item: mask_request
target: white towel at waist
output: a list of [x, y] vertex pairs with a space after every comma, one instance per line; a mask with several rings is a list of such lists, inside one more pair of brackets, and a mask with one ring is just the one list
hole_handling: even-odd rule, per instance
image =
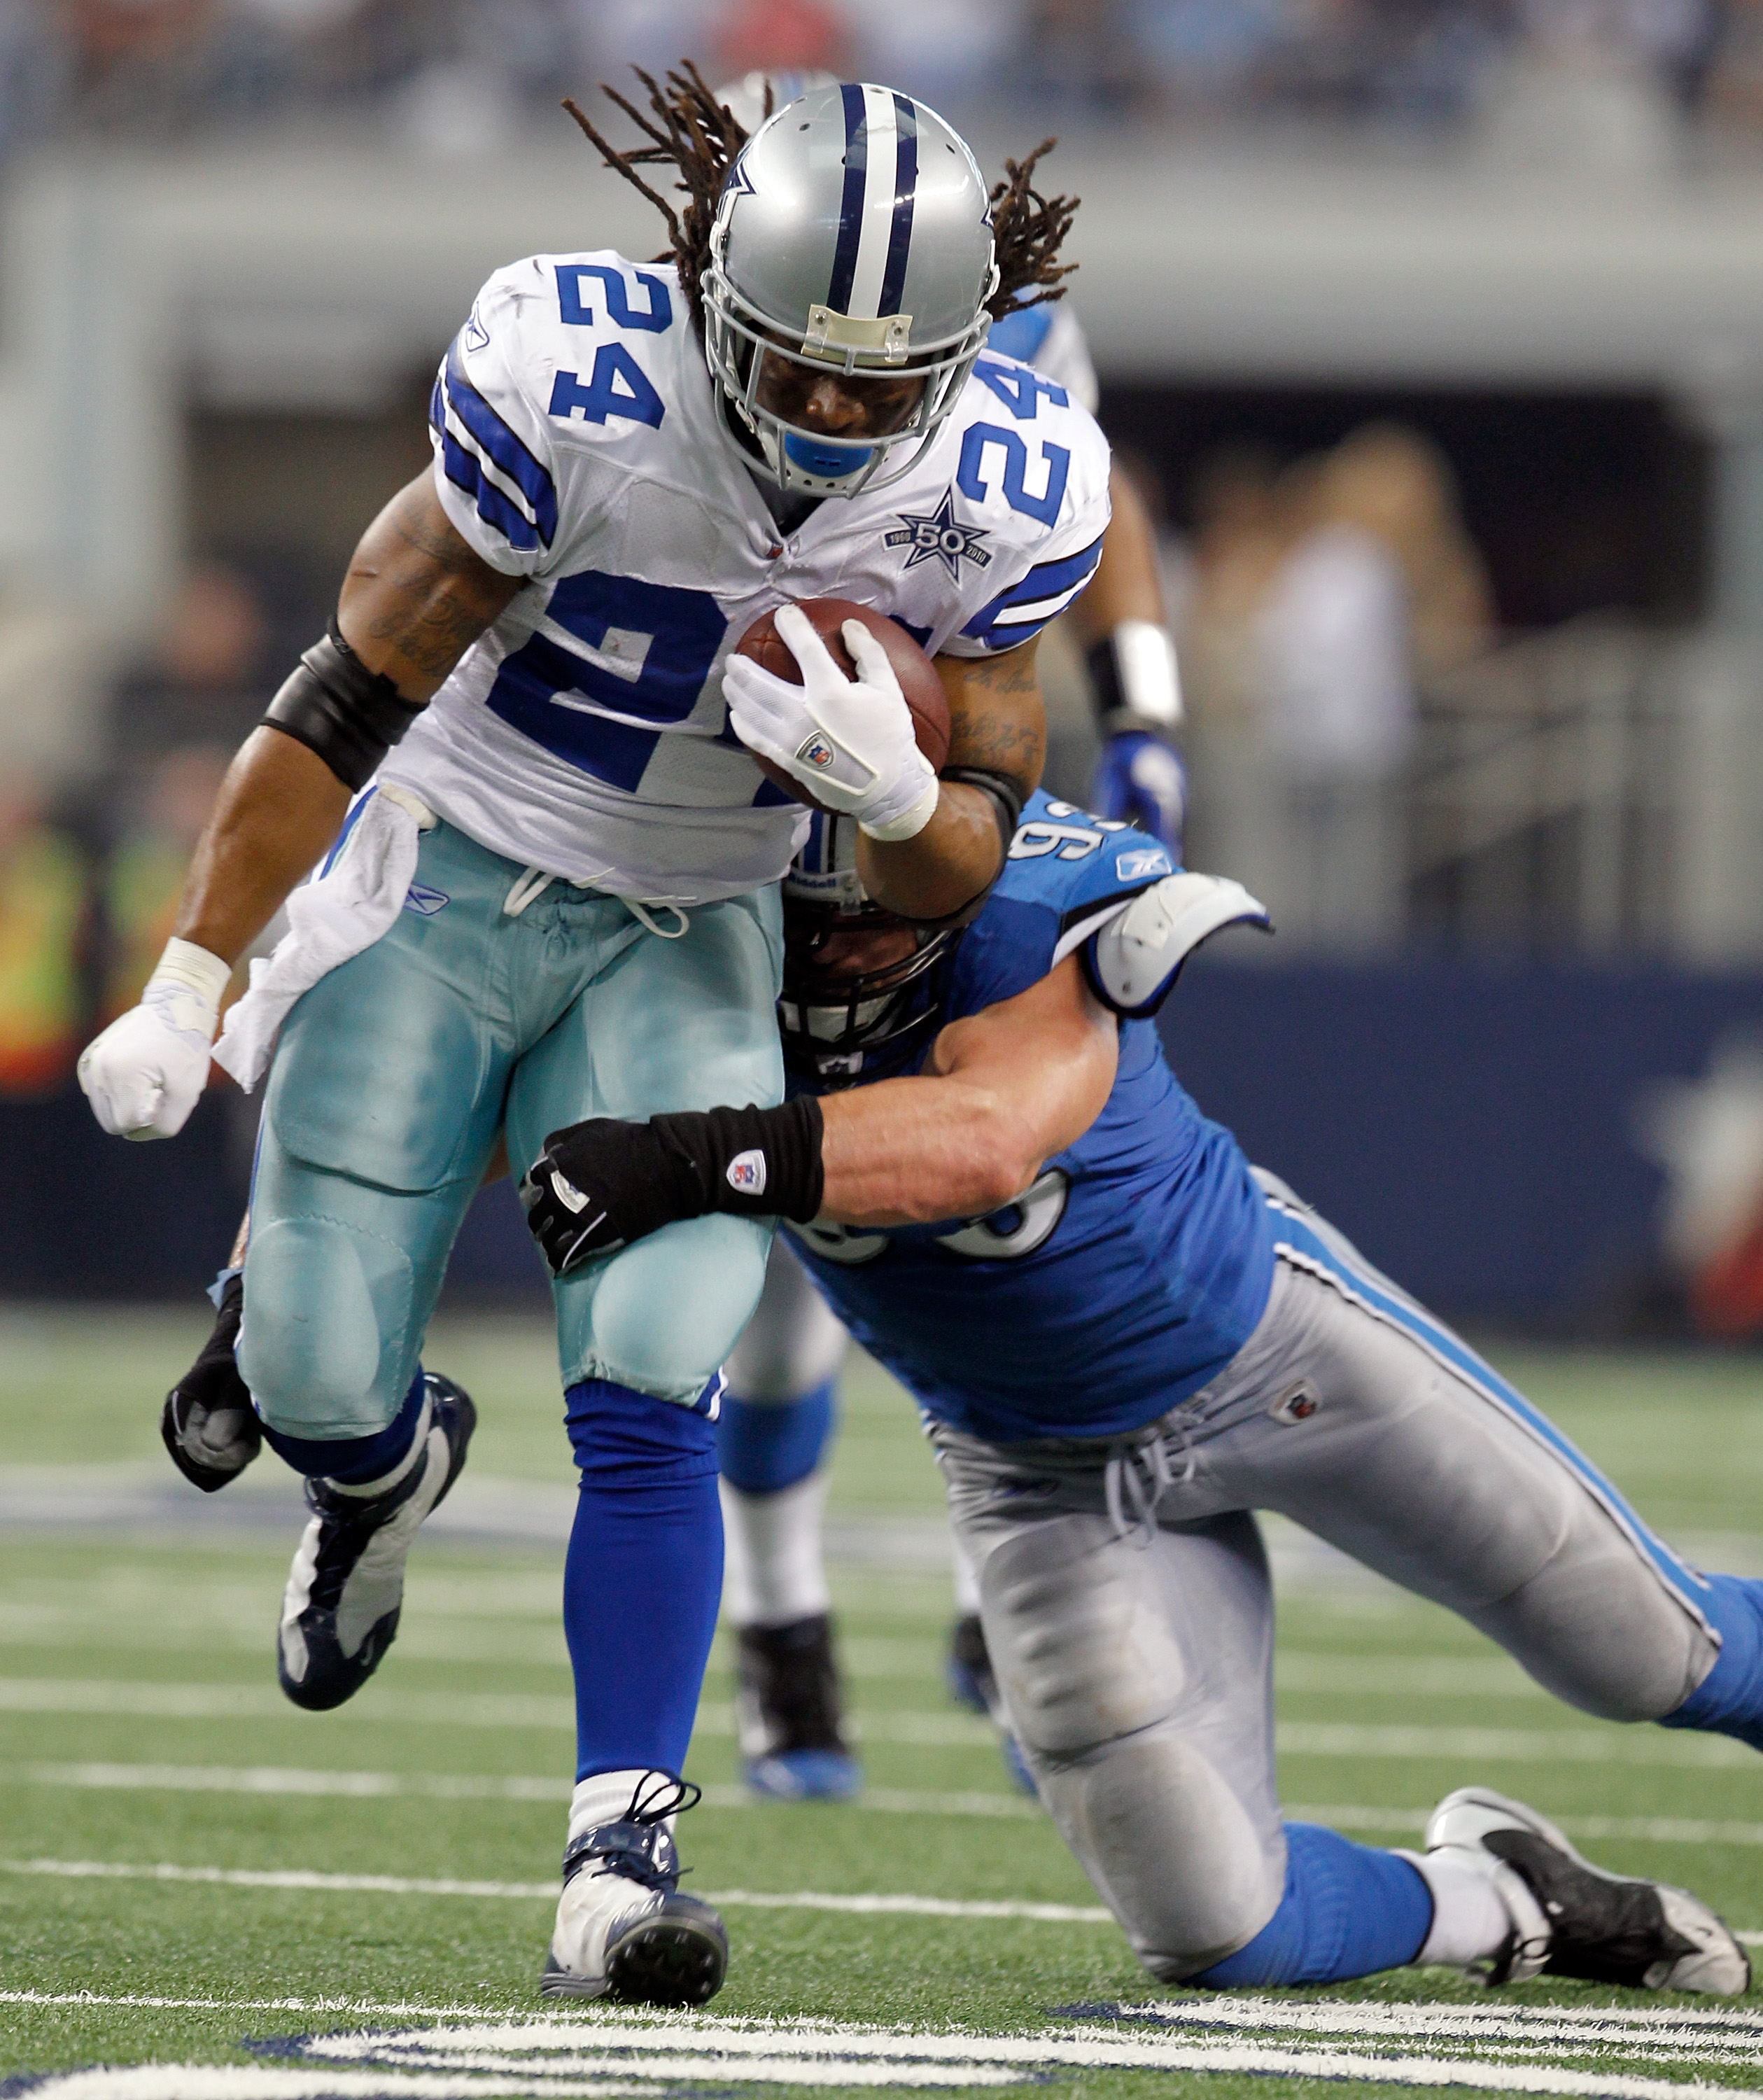
[[311, 880], [290, 893], [286, 907], [289, 928], [267, 958], [256, 958], [250, 965], [249, 989], [229, 1011], [213, 1057], [247, 1092], [252, 1091], [268, 1065], [277, 1032], [294, 1003], [326, 974], [381, 938], [396, 920], [416, 872], [420, 833], [435, 825], [434, 815], [408, 790], [389, 785], [369, 787], [353, 808], [342, 845]]

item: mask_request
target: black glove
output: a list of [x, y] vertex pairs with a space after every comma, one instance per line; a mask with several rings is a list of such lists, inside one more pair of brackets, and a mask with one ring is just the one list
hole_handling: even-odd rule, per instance
[[719, 1211], [747, 1216], [786, 1216], [805, 1222], [818, 1214], [822, 1198], [822, 1114], [817, 1100], [804, 1096], [774, 1109], [725, 1108], [657, 1116], [645, 1123], [594, 1118], [549, 1134], [541, 1154], [520, 1181], [518, 1191], [530, 1229], [554, 1278], [565, 1276], [585, 1260], [616, 1251], [672, 1222]]
[[226, 1485], [258, 1455], [262, 1438], [260, 1427], [234, 1357], [242, 1315], [243, 1276], [235, 1272], [223, 1286], [215, 1325], [196, 1361], [165, 1398], [161, 1414], [161, 1435], [170, 1455], [181, 1473], [204, 1492], [212, 1493]]

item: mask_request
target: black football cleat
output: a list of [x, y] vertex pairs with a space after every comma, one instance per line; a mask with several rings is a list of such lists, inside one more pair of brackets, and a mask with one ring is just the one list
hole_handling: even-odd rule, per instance
[[205, 1493], [213, 1493], [227, 1485], [259, 1455], [262, 1431], [234, 1357], [243, 1308], [243, 1274], [233, 1273], [223, 1286], [214, 1326], [192, 1366], [165, 1396], [161, 1416], [161, 1434], [172, 1461], [186, 1479]]
[[323, 1479], [308, 1479], [305, 1492], [312, 1515], [292, 1564], [278, 1630], [277, 1668], [281, 1688], [294, 1703], [311, 1710], [328, 1710], [350, 1698], [372, 1674], [394, 1639], [400, 1615], [406, 1560], [418, 1528], [444, 1498], [463, 1468], [476, 1421], [475, 1406], [464, 1391], [442, 1376], [424, 1374], [425, 1405], [408, 1470], [389, 1489], [372, 1498], [359, 1496]]
[[1487, 1789], [1455, 1791], [1440, 1803], [1427, 1823], [1426, 1851], [1446, 1851], [1487, 1876], [1512, 1918], [1512, 1932], [1488, 1967], [1487, 1981], [1493, 1985], [1548, 1974], [1635, 1988], [1741, 1995], [1750, 1985], [1750, 1963], [1743, 1948], [1721, 1921], [1695, 1897], [1668, 1885], [1609, 1873], [1584, 1861], [1559, 1830], [1535, 1811]]
[[593, 1827], [571, 1841], [563, 1860], [564, 1886], [540, 1992], [545, 1997], [608, 1998], [628, 2003], [676, 2008], [704, 2005], [721, 1988], [728, 1967], [728, 1941], [721, 1917], [707, 1901], [679, 1892], [679, 1856], [666, 1820], [696, 1803], [699, 1789], [658, 1771], [641, 1782], [623, 1819]]
[[862, 1790], [862, 1772], [843, 1734], [840, 1692], [830, 1616], [822, 1612], [779, 1626], [738, 1630], [736, 1661], [736, 1716], [743, 1774], [749, 1787], [763, 1798], [779, 1800], [850, 1799]]

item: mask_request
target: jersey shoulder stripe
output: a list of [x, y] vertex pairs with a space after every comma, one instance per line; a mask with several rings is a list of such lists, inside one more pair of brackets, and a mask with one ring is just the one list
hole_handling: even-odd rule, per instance
[[463, 367], [460, 339], [456, 337], [447, 352], [439, 385], [443, 399], [474, 446], [518, 492], [539, 538], [549, 547], [555, 537], [559, 518], [556, 485], [549, 469], [538, 458], [514, 428], [468, 378]]
[[1100, 536], [1076, 554], [1034, 566], [1025, 577], [995, 597], [961, 632], [994, 649], [1013, 647], [1032, 638], [1066, 608], [1086, 585], [1100, 562], [1104, 540]]

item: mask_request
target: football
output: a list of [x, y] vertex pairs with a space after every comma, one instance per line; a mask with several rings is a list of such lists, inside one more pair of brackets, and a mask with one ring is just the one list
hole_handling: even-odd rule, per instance
[[[854, 677], [857, 668], [839, 631], [845, 620], [857, 619], [881, 641], [911, 713], [918, 748], [938, 772], [946, 761], [951, 731], [947, 702], [941, 680], [931, 658], [898, 623], [871, 608], [840, 598], [803, 600], [800, 606], [845, 675]], [[776, 629], [774, 614], [768, 612], [750, 627], [738, 642], [737, 651], [793, 685], [804, 682], [795, 657]], [[751, 754], [766, 777], [792, 799], [810, 806], [822, 807], [806, 787], [756, 752]]]

